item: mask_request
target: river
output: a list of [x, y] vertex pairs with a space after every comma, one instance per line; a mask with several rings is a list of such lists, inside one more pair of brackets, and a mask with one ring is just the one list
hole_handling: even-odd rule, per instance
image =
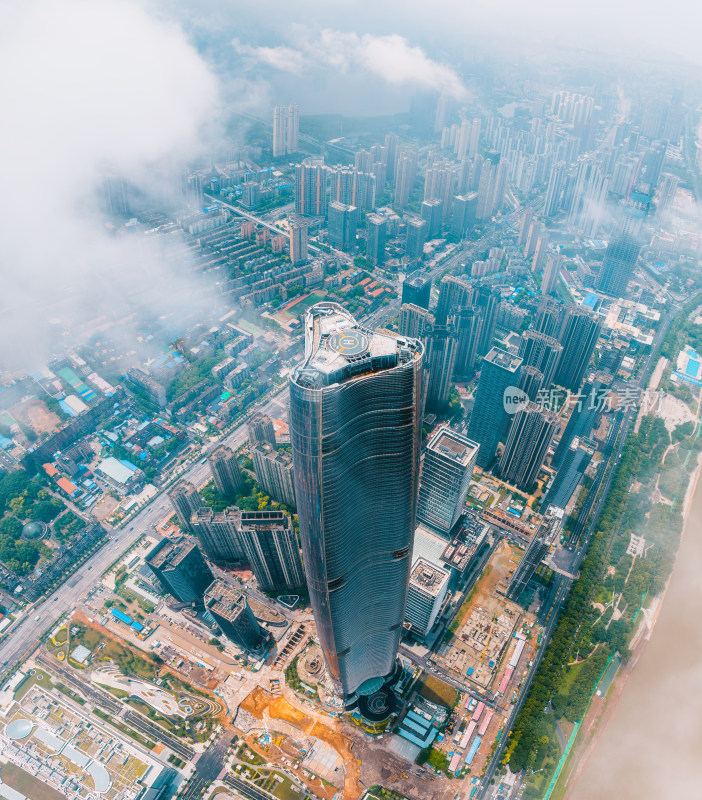
[[671, 798], [690, 800], [702, 797], [702, 479], [697, 485], [669, 586], [651, 637], [625, 686], [618, 706], [604, 729], [597, 734], [598, 740], [588, 762], [568, 796], [573, 800], [667, 800]]

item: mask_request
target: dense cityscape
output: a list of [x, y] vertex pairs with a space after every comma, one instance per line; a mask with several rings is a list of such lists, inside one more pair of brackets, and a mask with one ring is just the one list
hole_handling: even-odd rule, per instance
[[[421, 56], [453, 78], [440, 86], [408, 79], [403, 111], [371, 114], [308, 111], [302, 91], [229, 112], [225, 133], [192, 160], [151, 163], [138, 177], [102, 162], [91, 201], [113, 258], [105, 281], [99, 264], [44, 293], [15, 329], [13, 292], [2, 301], [6, 321], [0, 358], [0, 797], [10, 800], [199, 800], [529, 800], [578, 798], [578, 780], [652, 632], [674, 564], [698, 474], [702, 393], [702, 315], [699, 74], [682, 83], [672, 66], [561, 68]], [[271, 59], [274, 48], [250, 46], [234, 39], [241, 57]]]

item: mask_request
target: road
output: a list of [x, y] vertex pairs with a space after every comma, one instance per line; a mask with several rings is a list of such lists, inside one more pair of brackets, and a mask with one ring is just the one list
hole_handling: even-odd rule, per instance
[[196, 763], [196, 771], [189, 782], [185, 791], [181, 796], [181, 800], [195, 800], [200, 797], [208, 786], [217, 779], [224, 767], [224, 763], [230, 746], [235, 737], [235, 731], [229, 727], [216, 742], [203, 754], [199, 758]]
[[[5, 674], [28, 656], [38, 643], [43, 635], [50, 631], [62, 615], [66, 614], [74, 608], [77, 599], [86, 593], [99, 582], [101, 574], [144, 534], [150, 531], [172, 510], [166, 491], [162, 490], [148, 505], [123, 528], [110, 530], [112, 539], [81, 567], [56, 591], [27, 611], [21, 619], [16, 622], [0, 645], [0, 676]], [[287, 414], [287, 386], [263, 405], [253, 404], [246, 417], [260, 410], [276, 419]], [[199, 460], [180, 476], [177, 480], [187, 480], [198, 486], [206, 482], [210, 475], [208, 466]], [[245, 420], [220, 441], [235, 449], [242, 445], [248, 438]]]

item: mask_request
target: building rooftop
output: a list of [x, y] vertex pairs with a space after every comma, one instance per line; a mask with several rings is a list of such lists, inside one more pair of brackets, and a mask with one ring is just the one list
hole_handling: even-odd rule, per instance
[[246, 599], [242, 592], [230, 586], [219, 580], [215, 580], [206, 590], [204, 599], [205, 603], [205, 607], [219, 616], [232, 622], [236, 621], [239, 616], [246, 607]]
[[516, 372], [521, 365], [522, 359], [518, 357], [514, 356], [507, 352], [498, 348], [493, 347], [484, 359], [486, 361], [507, 370], [511, 372]]
[[373, 331], [358, 324], [353, 316], [339, 304], [324, 302], [311, 307], [305, 316], [305, 358], [293, 374], [293, 380], [300, 385], [313, 388], [349, 381], [364, 374], [394, 367], [401, 363], [421, 356], [423, 349], [421, 343], [413, 339], [393, 335], [386, 331]]
[[415, 560], [410, 577], [410, 586], [426, 595], [433, 597], [439, 596], [443, 587], [448, 580], [449, 576], [447, 572], [421, 557]]
[[479, 449], [479, 445], [466, 437], [445, 427], [442, 428], [433, 436], [428, 445], [428, 449], [440, 454], [451, 459], [464, 467], [468, 467], [474, 460]]
[[151, 566], [162, 569], [169, 566], [174, 567], [178, 566], [185, 557], [196, 545], [184, 536], [174, 540], [164, 540], [161, 546], [156, 548], [147, 555], [146, 561]]

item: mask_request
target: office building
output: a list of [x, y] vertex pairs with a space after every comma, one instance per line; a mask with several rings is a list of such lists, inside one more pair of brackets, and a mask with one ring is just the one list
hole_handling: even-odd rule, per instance
[[471, 192], [464, 195], [457, 195], [453, 197], [452, 205], [451, 224], [451, 232], [456, 236], [462, 238], [471, 233], [475, 225], [476, 220], [478, 196], [477, 192]]
[[569, 307], [567, 311], [560, 340], [563, 346], [563, 350], [554, 380], [560, 386], [575, 391], [579, 389], [592, 356], [600, 334], [602, 323], [595, 315], [581, 307]]
[[449, 317], [462, 308], [467, 308], [473, 305], [474, 288], [467, 280], [456, 276], [446, 275], [442, 279], [439, 285], [439, 292], [436, 313], [436, 322], [440, 325], [446, 325]]
[[276, 442], [275, 430], [272, 419], [261, 412], [256, 412], [249, 420], [247, 424], [248, 436], [250, 444], [263, 443], [268, 443], [275, 446]]
[[479, 445], [477, 465], [484, 469], [491, 463], [510, 417], [504, 407], [504, 393], [506, 388], [518, 386], [522, 360], [501, 349], [493, 348], [482, 361], [480, 375], [473, 408], [467, 432], [468, 438]]
[[458, 343], [454, 371], [454, 376], [465, 377], [471, 375], [475, 367], [476, 357], [482, 322], [482, 317], [476, 309], [470, 308], [461, 308], [450, 317], [456, 331]]
[[597, 448], [596, 441], [589, 439], [575, 437], [566, 451], [557, 473], [543, 500], [543, 505], [552, 505], [565, 509], [570, 501], [577, 487], [581, 482]]
[[399, 339], [385, 331], [372, 332], [360, 328], [352, 316], [336, 303], [319, 303], [308, 311], [305, 322], [306, 341], [305, 358], [293, 371], [290, 382], [290, 429], [295, 469], [295, 484], [306, 577], [319, 638], [330, 676], [350, 704], [359, 695], [373, 694], [393, 672], [404, 614], [415, 522], [419, 463], [420, 432], [423, 403], [423, 346], [419, 341]]
[[295, 508], [295, 500], [292, 456], [286, 451], [280, 451], [274, 446], [267, 442], [262, 442], [251, 445], [250, 452], [258, 484], [262, 491], [273, 499], [285, 505], [289, 508]]
[[146, 556], [145, 561], [156, 577], [163, 590], [174, 597], [179, 603], [196, 603], [202, 601], [205, 591], [215, 578], [195, 542], [188, 537], [183, 536], [176, 539], [162, 539]]
[[640, 251], [641, 245], [638, 240], [630, 236], [622, 235], [612, 239], [608, 245], [595, 284], [595, 288], [604, 293], [617, 298], [625, 298], [627, 286], [633, 275]]
[[328, 215], [328, 232], [329, 240], [333, 246], [345, 251], [351, 249], [355, 244], [356, 239], [357, 217], [357, 209], [353, 206], [346, 205], [337, 201], [334, 201], [329, 204]]
[[381, 266], [385, 263], [386, 256], [385, 251], [387, 224], [387, 218], [382, 216], [373, 214], [368, 214], [366, 218], [367, 243], [366, 248], [366, 256], [374, 265]]
[[409, 217], [406, 222], [406, 238], [405, 253], [408, 258], [417, 261], [422, 261], [424, 254], [424, 246], [427, 240], [429, 227], [425, 219], [414, 217]]
[[478, 444], [448, 428], [441, 428], [432, 437], [428, 444], [423, 457], [417, 510], [417, 520], [443, 536], [448, 537], [464, 510], [465, 501], [469, 488], [479, 449]]
[[531, 580], [534, 574], [551, 547], [558, 544], [563, 524], [563, 510], [550, 505], [540, 525], [526, 549], [513, 575], [507, 590], [507, 597], [515, 602], [519, 599]]
[[290, 237], [289, 241], [290, 257], [291, 263], [294, 265], [305, 262], [308, 257], [308, 229], [307, 225], [299, 223], [294, 223], [290, 225]]
[[513, 416], [504, 450], [500, 459], [499, 472], [504, 481], [513, 485], [527, 492], [537, 479], [552, 440], [558, 430], [559, 424], [557, 415], [530, 401], [526, 406], [520, 410]]
[[415, 560], [411, 572], [407, 595], [407, 602], [405, 612], [405, 623], [410, 626], [411, 635], [422, 640], [433, 628], [447, 593], [450, 574], [444, 569], [421, 557]]
[[194, 485], [188, 482], [182, 481], [168, 491], [168, 496], [175, 511], [181, 526], [185, 530], [191, 530], [190, 525], [191, 516], [204, 506], [202, 499]]
[[402, 304], [411, 304], [428, 310], [430, 302], [432, 279], [430, 275], [425, 276], [419, 275], [415, 275], [414, 277], [406, 276], [402, 282], [401, 299]]
[[449, 402], [449, 397], [457, 352], [458, 339], [453, 325], [443, 326], [434, 325], [426, 337], [425, 368], [428, 376], [426, 394], [426, 410], [430, 412], [437, 412], [447, 409]]
[[422, 201], [420, 214], [422, 219], [427, 223], [427, 238], [433, 238], [440, 234], [443, 215], [443, 205], [442, 200], [435, 198]]
[[205, 615], [217, 624], [226, 638], [245, 651], [255, 652], [261, 650], [268, 640], [269, 636], [261, 627], [255, 617], [244, 594], [220, 580], [215, 580], [207, 590], [205, 596]]
[[563, 346], [554, 338], [533, 330], [526, 330], [521, 338], [519, 356], [525, 366], [533, 366], [543, 374], [543, 388], [550, 388], [563, 351]]
[[226, 497], [233, 498], [242, 492], [245, 486], [245, 482], [241, 473], [236, 455], [227, 445], [219, 445], [207, 455], [207, 459], [217, 490]]
[[401, 335], [419, 339], [422, 339], [429, 334], [434, 325], [434, 318], [427, 310], [412, 303], [405, 303], [400, 307], [399, 324], [399, 331]]
[[589, 439], [593, 431], [598, 425], [598, 419], [605, 405], [605, 401], [612, 381], [612, 375], [601, 371], [597, 371], [589, 375], [580, 392], [581, 396], [575, 403], [552, 460], [552, 466], [559, 469], [571, 444], [576, 438]]
[[285, 592], [305, 587], [305, 577], [296, 533], [288, 514], [279, 510], [264, 510], [262, 511], [241, 511], [239, 521], [239, 536], [244, 552], [258, 583], [260, 589], [266, 592]]
[[326, 215], [327, 207], [328, 171], [324, 164], [324, 158], [308, 158], [295, 168], [295, 212], [300, 215], [322, 217]]
[[550, 294], [557, 288], [562, 262], [562, 258], [559, 254], [551, 253], [546, 258], [541, 285], [541, 291], [544, 296]]
[[235, 507], [230, 507], [221, 512], [214, 512], [210, 507], [202, 507], [191, 515], [190, 526], [208, 558], [215, 563], [229, 563], [242, 560], [246, 557], [241, 544], [237, 525], [239, 509]]

